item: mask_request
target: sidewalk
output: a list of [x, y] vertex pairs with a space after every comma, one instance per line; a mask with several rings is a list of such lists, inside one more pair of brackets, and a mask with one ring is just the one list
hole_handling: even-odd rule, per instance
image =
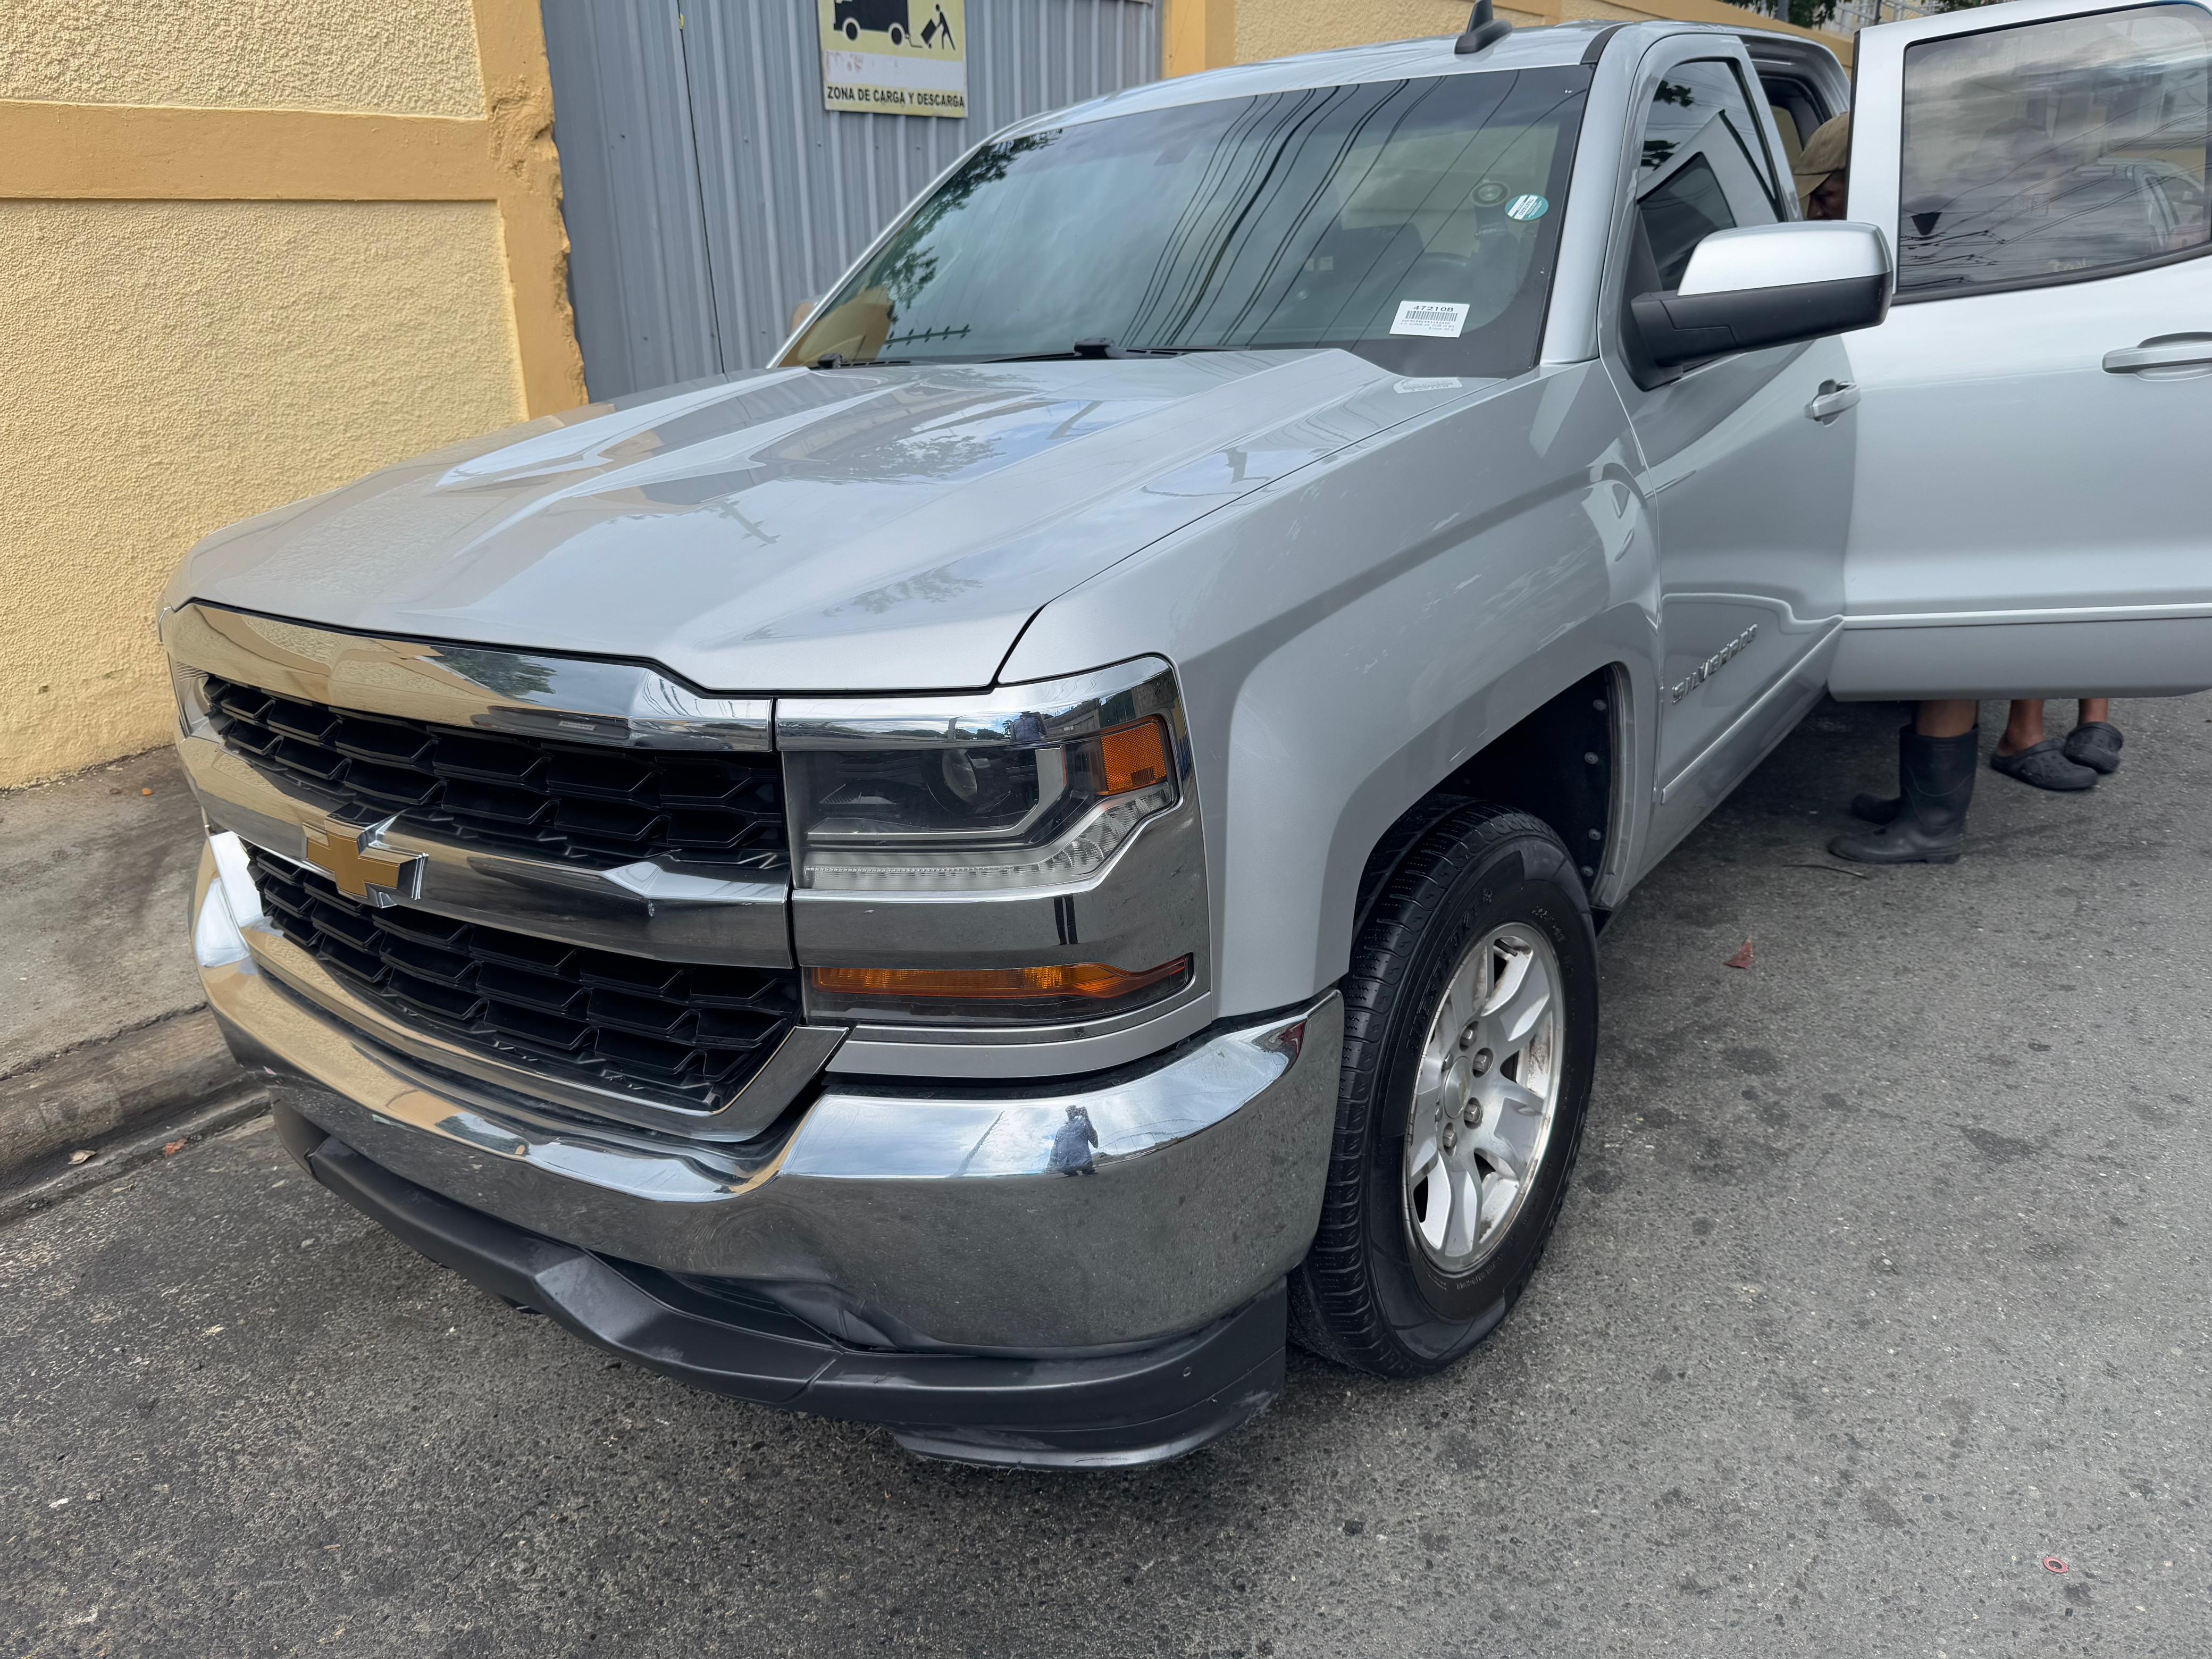
[[166, 747], [47, 785], [0, 793], [0, 1182], [147, 1121], [184, 1112], [246, 1082], [205, 1012], [189, 950], [185, 916], [202, 831], [198, 811], [173, 753]]

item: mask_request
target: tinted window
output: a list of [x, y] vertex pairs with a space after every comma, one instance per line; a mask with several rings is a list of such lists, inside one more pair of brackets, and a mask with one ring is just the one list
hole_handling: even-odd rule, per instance
[[2195, 7], [2154, 6], [2005, 28], [1917, 45], [1905, 53], [1899, 240], [1899, 291], [1929, 293], [2061, 280], [2202, 248], [2207, 244], [2208, 75], [2212, 75], [2212, 21]]
[[1639, 198], [1639, 207], [1662, 289], [1676, 289], [1697, 244], [1713, 231], [1732, 228], [1736, 224], [1715, 172], [1705, 157], [1693, 153]]
[[1101, 119], [987, 145], [907, 219], [884, 249], [830, 301], [787, 359], [805, 363], [834, 350], [849, 361], [990, 359], [1067, 353], [1078, 340], [1106, 338], [1123, 350], [1342, 346], [1407, 373], [1511, 374], [1534, 364], [1589, 70], [1576, 68], [1398, 81], [1218, 100]]
[[1691, 154], [1703, 154], [1723, 181], [1733, 203], [1735, 223], [1774, 222], [1779, 216], [1778, 187], [1753, 105], [1732, 64], [1723, 60], [1698, 60], [1675, 65], [1664, 72], [1646, 112], [1642, 147], [1642, 176], [1646, 185], [1662, 179]]
[[1715, 230], [1779, 220], [1771, 168], [1753, 107], [1729, 63], [1701, 59], [1668, 69], [1656, 88], [1644, 120], [1637, 189], [1638, 213], [1662, 289], [1675, 289], [1698, 242]]

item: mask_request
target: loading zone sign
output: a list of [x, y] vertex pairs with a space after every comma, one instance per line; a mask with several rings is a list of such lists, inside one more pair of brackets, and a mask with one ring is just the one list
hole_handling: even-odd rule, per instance
[[817, 0], [822, 40], [825, 107], [830, 110], [962, 118], [966, 115], [964, 0]]

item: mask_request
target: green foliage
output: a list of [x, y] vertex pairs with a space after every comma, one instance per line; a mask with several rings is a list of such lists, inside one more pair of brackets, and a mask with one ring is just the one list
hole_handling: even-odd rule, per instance
[[1832, 21], [1838, 9], [1839, 0], [1753, 0], [1753, 9], [1802, 27], [1813, 28]]

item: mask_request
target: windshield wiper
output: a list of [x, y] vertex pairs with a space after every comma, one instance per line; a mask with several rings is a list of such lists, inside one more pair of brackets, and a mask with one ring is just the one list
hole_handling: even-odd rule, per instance
[[848, 360], [842, 353], [831, 352], [823, 355], [805, 366], [817, 371], [836, 369], [848, 367], [861, 368], [908, 365], [913, 360], [882, 357], [863, 360]]
[[1121, 348], [1105, 337], [1079, 339], [1070, 350], [1024, 354], [969, 360], [984, 363], [1006, 363], [1057, 361], [1121, 359], [1138, 357], [1170, 357], [1198, 352], [1250, 349], [1244, 347], [1200, 345], [1159, 348]]

